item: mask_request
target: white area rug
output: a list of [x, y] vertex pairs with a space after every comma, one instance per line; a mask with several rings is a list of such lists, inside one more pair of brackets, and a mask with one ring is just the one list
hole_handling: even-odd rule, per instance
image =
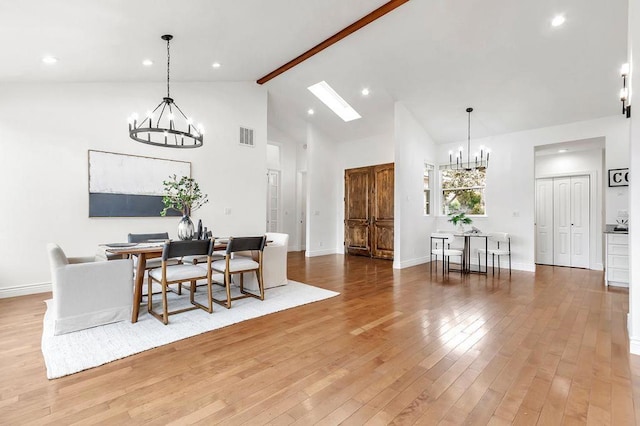
[[[253, 298], [241, 299], [233, 302], [230, 310], [214, 303], [214, 313], [210, 314], [200, 309], [170, 316], [166, 326], [148, 314], [146, 307], [146, 298], [142, 306], [138, 322], [134, 324], [128, 321], [106, 325], [57, 336], [53, 336], [53, 321], [50, 317], [50, 301], [47, 301], [48, 308], [44, 318], [42, 342], [42, 349], [49, 379], [57, 378], [97, 366], [163, 345], [250, 319], [337, 296], [339, 293], [292, 281], [288, 285], [266, 289], [264, 302]], [[185, 288], [181, 297], [169, 292], [169, 309], [174, 310], [182, 306], [183, 300], [188, 306], [188, 288]], [[195, 299], [203, 304], [206, 300], [206, 289], [199, 287]], [[161, 310], [161, 296], [153, 297], [154, 310]], [[223, 298], [224, 289], [213, 292], [216, 298]]]

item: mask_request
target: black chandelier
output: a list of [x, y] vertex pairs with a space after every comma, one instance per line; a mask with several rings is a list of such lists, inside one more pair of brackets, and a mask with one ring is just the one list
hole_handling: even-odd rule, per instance
[[468, 171], [475, 170], [473, 169], [483, 170], [487, 168], [489, 162], [490, 150], [482, 145], [479, 148], [479, 152], [473, 153], [474, 161], [472, 161], [470, 146], [470, 116], [473, 108], [469, 107], [465, 110], [468, 114], [468, 132], [467, 161], [463, 162], [463, 148], [461, 145], [455, 154], [456, 163], [453, 163], [454, 152], [449, 150], [449, 166], [444, 168], [455, 170], [462, 169]]
[[[167, 42], [167, 95], [153, 111], [148, 111], [145, 117], [141, 122], [137, 113], [133, 113], [129, 118], [129, 133], [131, 138], [138, 142], [156, 146], [176, 148], [197, 148], [203, 145], [204, 130], [202, 125], [194, 126], [192, 119], [187, 117], [170, 96], [170, 40], [174, 37], [171, 35], [164, 35], [160, 37]], [[185, 121], [181, 131], [177, 125], [177, 121]], [[159, 115], [155, 119], [155, 114], [159, 111]]]

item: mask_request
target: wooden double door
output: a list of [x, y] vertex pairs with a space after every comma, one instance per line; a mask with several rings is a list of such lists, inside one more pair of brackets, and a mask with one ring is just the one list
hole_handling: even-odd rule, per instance
[[345, 252], [349, 254], [367, 256], [385, 259], [393, 259], [394, 253], [394, 163], [350, 169], [345, 170]]

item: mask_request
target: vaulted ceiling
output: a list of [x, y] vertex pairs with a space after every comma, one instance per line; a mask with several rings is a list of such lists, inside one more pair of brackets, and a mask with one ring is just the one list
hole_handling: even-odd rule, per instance
[[[627, 55], [627, 0], [588, 1], [580, 0], [540, 0], [533, 2], [506, 0], [412, 0], [264, 85], [269, 92], [269, 124], [303, 141], [306, 123], [310, 121], [335, 140], [342, 141], [393, 132], [393, 102], [402, 101], [438, 143], [466, 139], [466, 106], [473, 106], [472, 137], [479, 137], [619, 114], [620, 104], [616, 97], [622, 83], [617, 71]], [[163, 81], [166, 75], [164, 46], [159, 38], [161, 34], [172, 33], [172, 81], [255, 81], [385, 3], [381, 0], [243, 0], [239, 1], [205, 0], [174, 1], [164, 0], [0, 0], [0, 39], [4, 42], [0, 72], [0, 83], [39, 82], [134, 82]], [[345, 123], [319, 102], [306, 88], [322, 79], [330, 83], [364, 118]], [[555, 14], [565, 14], [567, 23], [557, 29], [549, 23]], [[42, 63], [41, 59], [46, 53], [60, 58], [53, 67]], [[155, 61], [151, 68], [140, 65], [145, 57]], [[359, 93], [365, 86], [372, 92], [366, 98]], [[307, 117], [307, 108], [314, 108], [316, 114]], [[223, 65], [217, 70], [210, 65], [216, 61]]]

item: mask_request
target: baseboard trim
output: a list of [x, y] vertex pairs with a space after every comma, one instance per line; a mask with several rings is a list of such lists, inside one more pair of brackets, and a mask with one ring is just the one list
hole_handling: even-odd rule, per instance
[[0, 298], [7, 298], [27, 295], [40, 293], [51, 292], [52, 288], [51, 283], [46, 282], [44, 283], [28, 284], [4, 288], [0, 288]]
[[323, 249], [325, 250], [306, 251], [305, 254], [306, 257], [312, 257], [321, 256], [325, 255], [336, 254], [336, 250], [334, 249]]
[[[431, 262], [430, 261], [429, 256], [424, 257], [416, 258], [402, 261], [394, 261], [393, 266], [394, 269], [401, 269]], [[516, 270], [528, 272], [535, 272], [536, 265], [533, 263], [512, 263], [512, 270]], [[506, 264], [502, 262], [501, 266], [503, 269], [508, 268], [508, 261]], [[471, 265], [477, 267], [477, 263], [472, 261]], [[482, 265], [484, 270], [484, 262]], [[489, 269], [491, 269], [491, 265], [489, 265]]]
[[403, 269], [409, 267], [415, 266], [429, 262], [429, 258], [430, 257], [427, 256], [423, 257], [411, 259], [410, 259], [403, 261], [395, 261], [394, 259], [393, 265], [393, 269]]
[[[515, 270], [530, 272], [535, 272], [536, 268], [536, 267], [535, 263], [513, 263], [512, 265], [512, 269]], [[508, 263], [507, 266], [508, 268]]]

